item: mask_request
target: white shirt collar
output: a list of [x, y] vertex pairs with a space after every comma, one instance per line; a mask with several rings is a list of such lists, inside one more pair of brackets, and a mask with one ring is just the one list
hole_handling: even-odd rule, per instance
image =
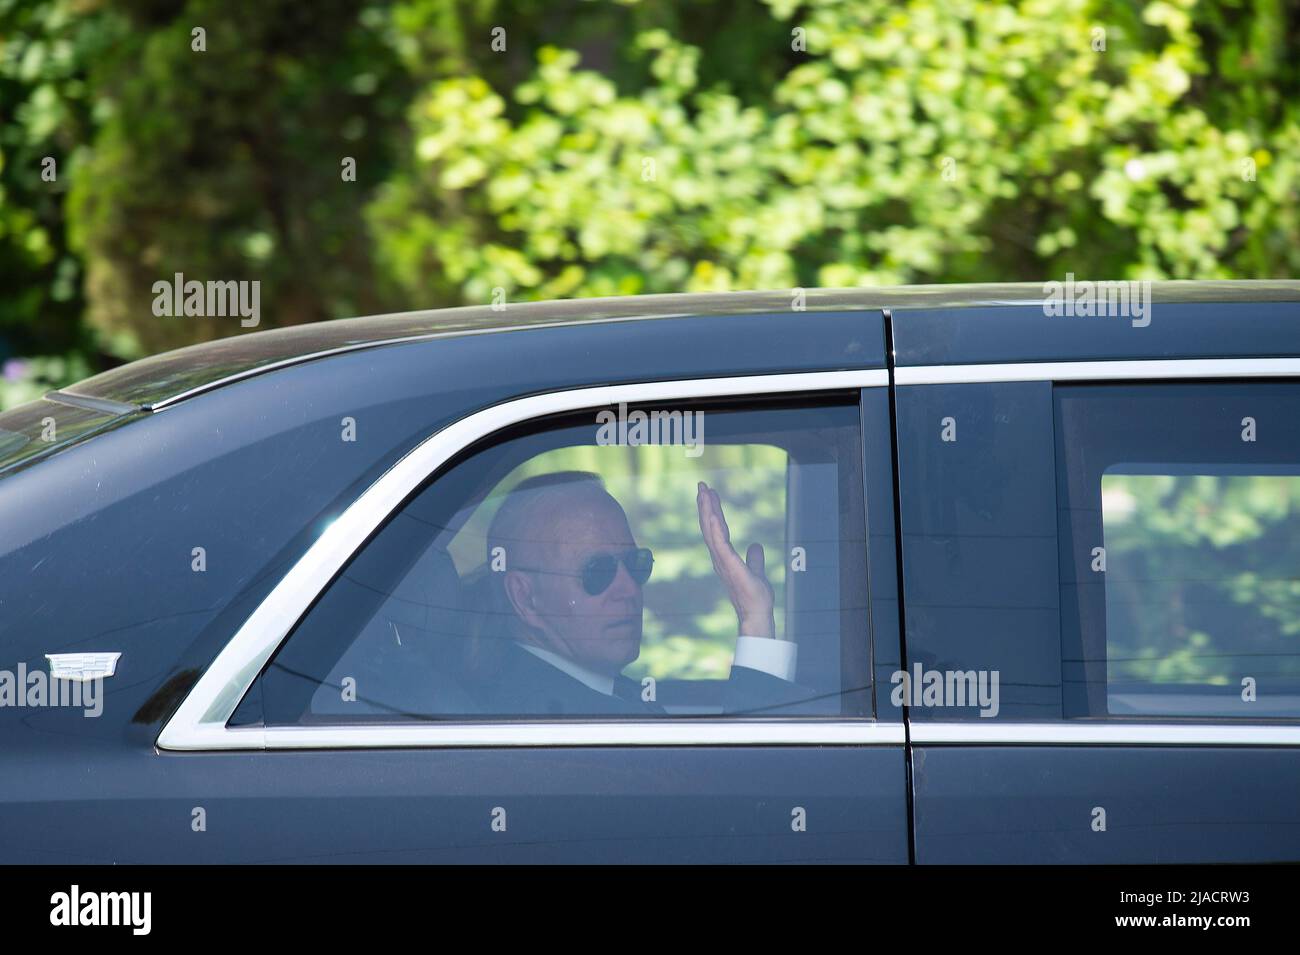
[[529, 644], [519, 643], [521, 647], [546, 662], [569, 675], [595, 691], [607, 696], [613, 696], [614, 677], [596, 672], [551, 651]]

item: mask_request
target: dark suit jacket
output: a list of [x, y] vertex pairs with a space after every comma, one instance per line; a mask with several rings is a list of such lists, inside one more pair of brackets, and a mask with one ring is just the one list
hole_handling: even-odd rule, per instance
[[[480, 680], [477, 694], [484, 712], [493, 715], [624, 715], [663, 716], [661, 707], [632, 699], [602, 694], [514, 643], [501, 647], [499, 661], [490, 678]], [[733, 667], [723, 693], [724, 712], [733, 715], [779, 715], [796, 711], [789, 708], [797, 701], [805, 701], [814, 695], [811, 690], [763, 672], [743, 667]]]

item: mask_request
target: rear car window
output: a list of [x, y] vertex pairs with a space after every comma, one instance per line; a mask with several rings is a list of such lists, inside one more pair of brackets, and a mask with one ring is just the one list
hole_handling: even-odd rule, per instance
[[1267, 720], [1300, 718], [1300, 385], [1278, 382], [1226, 383], [1058, 387], [1058, 453], [1064, 466], [1061, 506], [1064, 672], [1068, 715], [1139, 718], [1166, 717]]

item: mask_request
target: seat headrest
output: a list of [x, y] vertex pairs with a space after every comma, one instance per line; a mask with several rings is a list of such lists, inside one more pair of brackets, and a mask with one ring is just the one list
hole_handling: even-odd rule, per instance
[[451, 556], [440, 547], [432, 546], [420, 557], [397, 585], [383, 607], [383, 615], [398, 623], [429, 629], [437, 616], [460, 611], [462, 604], [460, 580]]

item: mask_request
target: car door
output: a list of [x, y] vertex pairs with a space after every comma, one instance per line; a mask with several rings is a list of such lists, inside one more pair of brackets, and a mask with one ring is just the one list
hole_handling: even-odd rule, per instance
[[919, 862], [1231, 862], [1300, 860], [1300, 643], [1300, 550], [1300, 388], [1295, 303], [1156, 304], [1145, 325], [1105, 316], [1054, 321], [1036, 307], [896, 314], [898, 445], [908, 679], [896, 686], [908, 710], [917, 858]]
[[[198, 858], [263, 860], [641, 862], [696, 861], [908, 861], [906, 765], [902, 721], [879, 716], [874, 673], [897, 668], [898, 640], [887, 372], [870, 369], [645, 383], [554, 391], [502, 403], [464, 418], [420, 444], [344, 511], [245, 622], [167, 723], [158, 740], [160, 772], [194, 794]], [[700, 481], [716, 491], [737, 556], [753, 567], [750, 545], [762, 545], [776, 632], [747, 635], [701, 537]], [[640, 624], [615, 619], [620, 641], [632, 627], [641, 640], [624, 676], [632, 695], [602, 688], [608, 631], [564, 610], [563, 593], [582, 608], [618, 592], [622, 611], [641, 601]], [[538, 478], [595, 494], [527, 505], [532, 524], [546, 527], [545, 548], [521, 531], [502, 546], [496, 516]], [[582, 563], [564, 563], [588, 529], [588, 510], [610, 517], [619, 546]], [[533, 588], [542, 624], [531, 628], [505, 579]], [[654, 551], [649, 578], [631, 580], [646, 569], [631, 544]]]

